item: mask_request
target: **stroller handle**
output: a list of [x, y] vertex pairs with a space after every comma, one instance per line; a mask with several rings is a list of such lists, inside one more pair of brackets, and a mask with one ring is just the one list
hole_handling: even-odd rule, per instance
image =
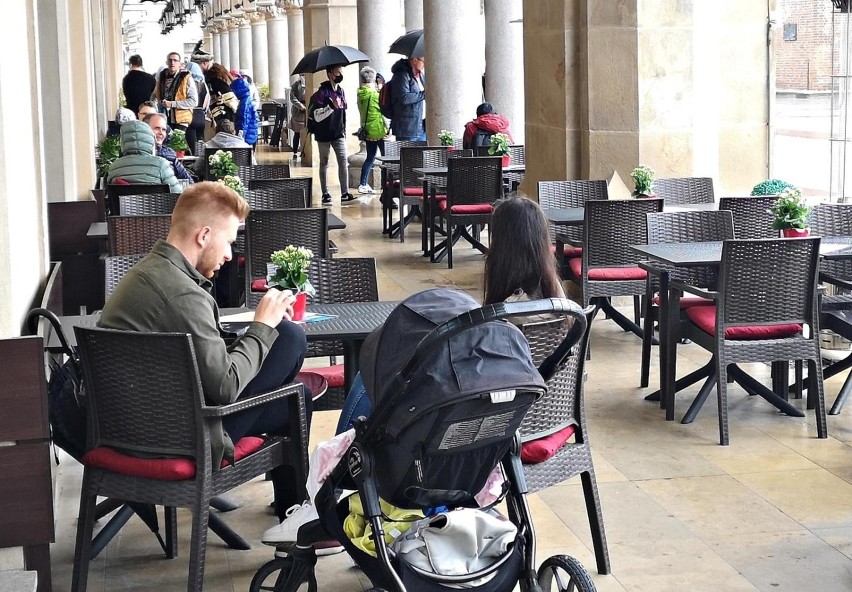
[[407, 382], [414, 369], [420, 365], [435, 347], [471, 327], [493, 321], [519, 316], [526, 316], [534, 314], [555, 314], [573, 317], [574, 322], [567, 336], [560, 345], [539, 367], [539, 371], [545, 381], [549, 380], [570, 353], [571, 348], [578, 342], [586, 330], [587, 319], [582, 307], [574, 301], [564, 298], [552, 298], [538, 300], [487, 305], [461, 314], [436, 327], [420, 341], [411, 357], [399, 375], [402, 380]]

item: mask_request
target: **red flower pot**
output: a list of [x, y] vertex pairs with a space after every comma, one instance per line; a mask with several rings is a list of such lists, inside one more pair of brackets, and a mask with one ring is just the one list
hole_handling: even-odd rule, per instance
[[502, 167], [506, 167], [510, 166], [510, 159], [511, 155], [509, 154], [506, 154], [502, 155]]
[[456, 150], [455, 146], [451, 146], [453, 145], [446, 147], [448, 151], [452, 151]]
[[179, 158], [183, 158], [185, 155], [185, 151], [181, 150], [180, 151], [176, 151], [176, 156]]
[[296, 299], [293, 306], [293, 311], [292, 320], [297, 321], [304, 320], [306, 310], [307, 294], [304, 292], [300, 292], [296, 294]]
[[785, 238], [801, 238], [808, 237], [810, 233], [808, 228], [803, 229], [793, 228], [786, 228], [782, 230], [782, 236]]

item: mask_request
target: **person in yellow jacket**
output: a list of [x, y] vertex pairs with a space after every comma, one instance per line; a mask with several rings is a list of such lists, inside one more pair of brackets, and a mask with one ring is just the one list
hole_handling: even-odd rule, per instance
[[179, 129], [185, 131], [191, 123], [193, 118], [193, 111], [198, 104], [198, 92], [190, 72], [184, 68], [180, 54], [172, 52], [167, 55], [166, 67], [160, 71], [152, 98], [157, 100], [161, 108], [167, 115], [169, 124], [172, 129]]

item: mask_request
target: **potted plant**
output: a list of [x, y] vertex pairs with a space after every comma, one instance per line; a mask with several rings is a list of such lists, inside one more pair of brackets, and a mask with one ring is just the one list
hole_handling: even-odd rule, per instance
[[441, 130], [439, 134], [439, 140], [441, 146], [447, 146], [449, 150], [454, 150], [455, 137], [453, 132], [446, 130]]
[[809, 236], [808, 220], [810, 215], [811, 209], [802, 196], [800, 190], [791, 186], [780, 191], [777, 199], [769, 211], [776, 217], [773, 221], [773, 228], [781, 231], [783, 237], [792, 238]]
[[189, 149], [186, 139], [185, 131], [176, 129], [170, 133], [165, 145], [175, 151], [177, 157], [181, 158], [185, 155], [185, 151]]
[[296, 296], [294, 307], [293, 320], [303, 320], [305, 312], [307, 296], [314, 297], [315, 291], [306, 273], [313, 255], [310, 249], [288, 245], [285, 249], [273, 252], [269, 258], [276, 269], [275, 273], [267, 278], [269, 287], [292, 290]]
[[106, 136], [97, 144], [97, 159], [96, 159], [99, 175], [106, 180], [112, 162], [120, 156], [120, 136]]
[[227, 186], [243, 197], [245, 197], [245, 189], [239, 177], [234, 175], [224, 175], [217, 180], [217, 182]]
[[655, 177], [655, 173], [653, 169], [645, 165], [641, 165], [636, 167], [632, 170], [630, 175], [634, 183], [634, 189], [632, 196], [636, 198], [644, 198], [655, 197], [655, 193], [653, 187]]
[[509, 141], [508, 135], [504, 133], [496, 133], [491, 136], [491, 145], [488, 151], [489, 155], [498, 155], [502, 156], [502, 166], [505, 167], [509, 166], [510, 162]]
[[776, 195], [780, 194], [783, 190], [794, 186], [785, 181], [777, 179], [767, 179], [755, 185], [751, 192], [751, 196], [757, 196]]
[[261, 101], [266, 101], [270, 100], [270, 89], [269, 85], [265, 83], [258, 85], [258, 90], [259, 96]]
[[208, 158], [208, 166], [210, 174], [215, 178], [219, 178], [236, 173], [238, 169], [233, 160], [232, 153], [225, 151], [219, 150]]

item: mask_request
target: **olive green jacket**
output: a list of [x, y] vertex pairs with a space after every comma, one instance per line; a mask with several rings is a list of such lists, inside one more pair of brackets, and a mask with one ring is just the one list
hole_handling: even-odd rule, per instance
[[[161, 240], [157, 242], [149, 254], [127, 272], [104, 307], [99, 323], [101, 327], [125, 330], [152, 332], [178, 332], [191, 334], [205, 398], [208, 405], [222, 405], [235, 401], [240, 393], [259, 371], [265, 358], [278, 335], [277, 330], [261, 323], [251, 323], [247, 331], [231, 346], [227, 346], [219, 332], [219, 311], [211, 292], [212, 282], [200, 274], [175, 247]], [[222, 458], [233, 459], [233, 443], [219, 425], [210, 432], [214, 468], [219, 468]]]

